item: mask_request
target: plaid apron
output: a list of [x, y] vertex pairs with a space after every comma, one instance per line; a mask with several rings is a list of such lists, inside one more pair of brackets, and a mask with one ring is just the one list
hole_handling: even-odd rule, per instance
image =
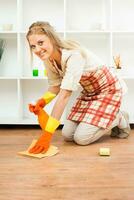
[[122, 94], [122, 89], [119, 81], [117, 77], [110, 72], [110, 69], [105, 66], [101, 66], [103, 67], [93, 72], [87, 72], [83, 74], [80, 80], [80, 83], [83, 89], [80, 95], [77, 99], [75, 105], [72, 107], [71, 112], [68, 117], [69, 120], [88, 123], [98, 127], [104, 128], [108, 128], [111, 124], [115, 118], [117, 113], [119, 110], [121, 104]]

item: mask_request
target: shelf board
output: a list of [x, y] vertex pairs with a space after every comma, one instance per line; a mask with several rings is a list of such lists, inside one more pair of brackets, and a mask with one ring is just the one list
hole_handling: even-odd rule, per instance
[[90, 33], [88, 34], [93, 33], [105, 33], [103, 34], [107, 33], [111, 33], [110, 32], [109, 30], [103, 30], [105, 31], [101, 30], [88, 30], [90, 31], [84, 30], [68, 30], [64, 32], [67, 33]]
[[17, 80], [19, 78], [17, 77], [0, 77], [0, 80]]
[[[48, 80], [48, 78], [46, 77], [0, 77], [0, 80]], [[130, 75], [121, 75], [119, 74], [122, 78], [127, 79], [134, 79], [134, 76]]]
[[20, 79], [25, 80], [26, 78], [26, 80], [30, 79], [28, 80], [37, 80], [35, 79], [42, 80], [46, 80], [49, 78], [45, 77], [2, 77], [4, 76], [0, 77], [0, 80], [20, 80], [18, 79], [22, 80]]
[[17, 34], [17, 31], [0, 31], [0, 34]]
[[[109, 32], [116, 33], [134, 33], [134, 30], [125, 30], [127, 31], [123, 30], [122, 31], [120, 30], [69, 30], [63, 31], [65, 30], [61, 31], [57, 31], [57, 33], [111, 33]], [[21, 31], [0, 31], [0, 34], [15, 34], [20, 33], [21, 34], [25, 34], [28, 32], [23, 30]]]
[[134, 34], [134, 30], [130, 31], [129, 30], [127, 31], [114, 30], [110, 32], [115, 33], [123, 34], [122, 33], [130, 34]]
[[21, 77], [18, 79], [27, 80], [29, 79], [30, 80], [47, 80], [49, 78], [45, 77]]
[[[21, 30], [17, 32], [20, 34], [27, 34], [28, 30]], [[66, 32], [63, 30], [59, 31], [55, 31], [58, 33], [64, 34], [62, 33]]]

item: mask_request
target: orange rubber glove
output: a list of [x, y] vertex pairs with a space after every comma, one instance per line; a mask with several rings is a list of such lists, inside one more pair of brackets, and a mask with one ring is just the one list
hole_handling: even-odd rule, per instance
[[34, 112], [34, 114], [38, 115], [38, 113], [40, 109], [40, 108], [44, 108], [45, 104], [46, 106], [51, 100], [52, 102], [53, 97], [54, 99], [56, 95], [48, 91], [48, 92], [45, 93], [42, 98], [41, 98], [37, 101], [35, 105], [31, 104], [29, 104], [29, 108], [30, 112]]
[[[45, 130], [46, 125], [49, 118], [49, 116], [43, 109], [39, 107], [37, 114], [38, 116], [38, 120], [39, 124], [43, 131], [44, 130]], [[31, 112], [35, 113], [34, 108], [35, 110], [35, 106], [34, 106], [30, 104], [29, 107]]]
[[51, 141], [52, 137], [52, 133], [47, 132], [45, 131], [40, 138], [39, 138], [34, 147], [29, 150], [29, 153], [33, 153], [36, 154], [41, 153], [45, 153], [49, 148]]
[[[54, 118], [50, 116], [49, 116], [46, 126], [45, 126], [41, 124], [40, 125], [43, 129], [43, 133], [36, 143], [35, 146], [30, 149], [29, 152], [30, 153], [38, 154], [39, 153], [45, 153], [48, 149], [50, 145], [52, 137], [54, 132], [57, 128], [59, 126], [60, 122]], [[40, 122], [42, 123], [42, 121], [43, 117]]]
[[44, 110], [40, 108], [38, 114], [38, 120], [39, 124], [43, 131], [44, 130], [45, 132], [45, 128], [49, 118], [49, 116]]

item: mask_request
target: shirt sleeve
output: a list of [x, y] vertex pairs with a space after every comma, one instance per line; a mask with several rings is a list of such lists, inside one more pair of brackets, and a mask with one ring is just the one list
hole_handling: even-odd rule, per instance
[[85, 61], [85, 60], [80, 53], [81, 52], [77, 52], [73, 53], [70, 57], [67, 62], [67, 65], [64, 77], [63, 78], [61, 83], [61, 87], [59, 88], [73, 91], [76, 91], [78, 88], [80, 84], [79, 83], [81, 77], [84, 69]]
[[46, 65], [45, 65], [47, 73], [48, 81], [48, 85], [51, 86], [57, 86], [61, 85], [62, 79], [59, 74], [50, 69], [50, 67], [49, 67]]

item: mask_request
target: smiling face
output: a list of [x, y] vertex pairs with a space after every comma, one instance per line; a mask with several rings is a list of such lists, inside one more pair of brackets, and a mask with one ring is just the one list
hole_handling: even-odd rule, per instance
[[30, 47], [33, 53], [37, 55], [41, 60], [45, 61], [45, 60], [50, 58], [50, 56], [51, 58], [54, 51], [54, 48], [52, 43], [49, 38], [50, 37], [48, 37], [44, 34], [33, 34], [29, 36], [28, 39]]

